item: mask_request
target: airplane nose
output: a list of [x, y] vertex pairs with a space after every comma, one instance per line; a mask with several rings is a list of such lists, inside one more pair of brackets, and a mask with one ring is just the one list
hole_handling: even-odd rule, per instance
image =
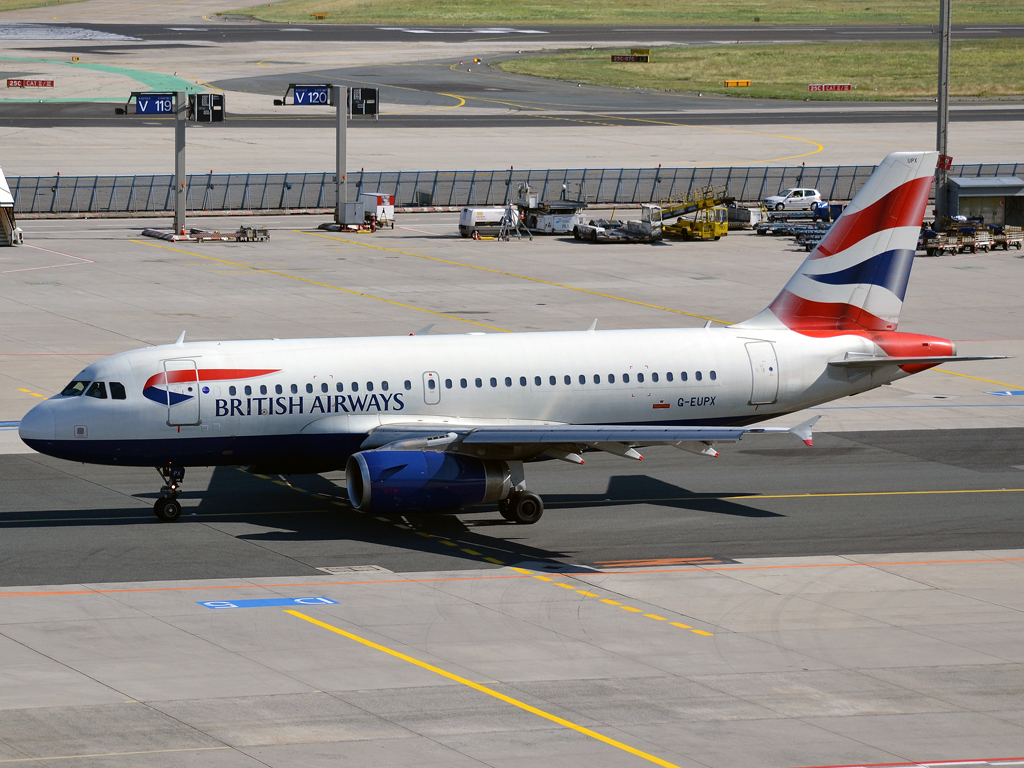
[[37, 405], [24, 416], [19, 425], [19, 437], [28, 444], [32, 440], [54, 441], [56, 432], [55, 419], [51, 404], [46, 401]]

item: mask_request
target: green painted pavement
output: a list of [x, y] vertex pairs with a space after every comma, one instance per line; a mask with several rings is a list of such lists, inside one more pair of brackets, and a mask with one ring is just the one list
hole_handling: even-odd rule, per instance
[[[114, 74], [123, 76], [136, 80], [150, 90], [157, 92], [173, 92], [182, 91], [190, 93], [201, 93], [202, 87], [176, 76], [109, 65], [18, 57], [0, 56], [0, 61], [51, 64]], [[38, 99], [3, 99], [3, 101], [30, 101], [37, 102], [62, 101], [105, 101], [110, 99], [96, 98], [81, 99], [67, 98], [44, 98]], [[129, 97], [126, 93], [125, 100]]]

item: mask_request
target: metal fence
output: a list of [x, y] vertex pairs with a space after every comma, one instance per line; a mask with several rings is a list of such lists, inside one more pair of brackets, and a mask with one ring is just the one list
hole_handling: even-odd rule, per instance
[[[793, 186], [814, 187], [830, 200], [850, 200], [874, 170], [874, 166], [794, 166], [786, 167], [651, 168], [448, 171], [356, 172], [348, 176], [348, 196], [351, 201], [360, 190], [393, 194], [398, 207], [448, 207], [500, 205], [516, 198], [520, 183], [525, 183], [544, 200], [558, 199], [564, 190], [568, 199], [583, 199], [592, 204], [632, 204], [677, 198], [705, 186], [725, 187], [741, 202], [755, 202]], [[9, 177], [17, 214], [130, 214], [165, 213], [173, 209], [174, 178], [170, 175], [143, 175], [139, 176]], [[261, 211], [272, 212], [333, 208], [336, 203], [334, 173], [198, 174], [188, 176], [186, 209], [193, 211]], [[949, 175], [972, 177], [1014, 176], [1024, 171], [1024, 163], [955, 165]]]

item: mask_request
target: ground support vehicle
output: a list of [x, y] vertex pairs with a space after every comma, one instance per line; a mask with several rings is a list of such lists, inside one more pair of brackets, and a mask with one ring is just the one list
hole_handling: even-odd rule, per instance
[[1005, 250], [1014, 247], [1019, 250], [1024, 246], [1024, 231], [1021, 227], [1009, 226], [994, 226], [992, 230], [994, 248], [1002, 247]]
[[923, 230], [921, 238], [921, 246], [928, 256], [940, 256], [944, 254], [954, 254], [958, 252], [958, 248], [956, 238], [950, 238], [948, 234], [943, 232], [937, 232], [933, 230]]
[[718, 240], [728, 233], [728, 211], [725, 206], [735, 201], [725, 187], [715, 188], [710, 186], [690, 192], [683, 199], [661, 203], [663, 222], [676, 217], [675, 223], [663, 225], [663, 235], [698, 240]]
[[[501, 230], [507, 208], [500, 206], [490, 206], [488, 207], [467, 207], [462, 209], [459, 220], [459, 231], [461, 236], [477, 238], [486, 236], [493, 237], [497, 236]], [[513, 211], [514, 216], [518, 219], [518, 213]]]
[[592, 220], [585, 224], [577, 225], [573, 233], [575, 238], [595, 242], [655, 242], [663, 239], [662, 220], [662, 207], [652, 204], [642, 204], [641, 209], [641, 219], [624, 221], [616, 220]]
[[534, 193], [520, 197], [518, 204], [520, 218], [528, 229], [535, 234], [571, 234], [578, 225], [587, 223], [586, 215], [580, 212], [588, 206], [585, 202], [564, 200], [552, 202], [539, 201]]
[[957, 237], [958, 251], [961, 253], [968, 252], [977, 253], [981, 251], [989, 252], [993, 246], [993, 239], [991, 234], [987, 230], [973, 227], [961, 227], [957, 232]]

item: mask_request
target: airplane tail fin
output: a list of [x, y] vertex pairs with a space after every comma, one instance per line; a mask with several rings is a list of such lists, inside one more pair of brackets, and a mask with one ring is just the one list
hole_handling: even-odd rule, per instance
[[733, 327], [748, 328], [787, 328], [798, 331], [896, 331], [937, 160], [937, 152], [902, 152], [887, 155], [849, 205], [772, 303], [758, 315]]

